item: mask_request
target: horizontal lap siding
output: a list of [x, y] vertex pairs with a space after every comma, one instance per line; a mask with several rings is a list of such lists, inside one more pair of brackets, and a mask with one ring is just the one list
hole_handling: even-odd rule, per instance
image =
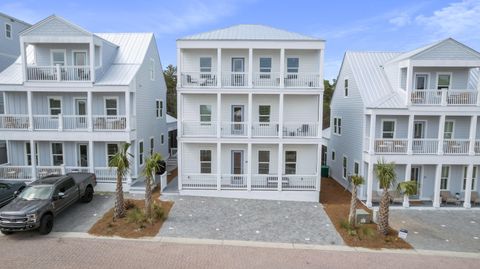
[[318, 99], [319, 99], [318, 95], [284, 95], [284, 121], [287, 122], [297, 123], [300, 122], [318, 122]]
[[244, 174], [247, 174], [247, 157], [248, 159], [247, 150], [247, 145], [245, 144], [222, 144], [221, 158], [221, 170], [222, 174], [233, 174], [232, 167], [232, 158], [231, 158], [233, 149], [234, 150], [243, 150], [243, 159], [244, 157], [243, 164], [243, 168]]
[[280, 50], [272, 50], [262, 49], [260, 50], [253, 50], [253, 72], [260, 72], [260, 58], [271, 58], [271, 72], [278, 73], [280, 70]]
[[8, 114], [28, 114], [27, 99], [27, 94], [24, 92], [5, 92], [5, 113]]
[[301, 175], [312, 175], [317, 173], [316, 169], [320, 162], [317, 157], [317, 145], [284, 145], [283, 162], [283, 166], [282, 170], [285, 175], [285, 151], [297, 151], [296, 174]]
[[252, 121], [255, 122], [259, 122], [259, 106], [262, 105], [270, 105], [270, 121], [273, 122], [278, 122], [279, 118], [279, 106], [278, 108], [279, 100], [279, 96], [277, 95], [254, 95], [252, 101], [253, 105], [252, 112]]
[[278, 162], [278, 145], [266, 144], [264, 145], [252, 145], [252, 174], [257, 174], [259, 173], [258, 168], [258, 152], [261, 151], [269, 151], [270, 153], [269, 168], [269, 174], [277, 174]]
[[473, 53], [468, 51], [468, 49], [460, 45], [453, 41], [449, 40], [449, 41], [443, 43], [431, 49], [412, 57], [412, 59], [417, 60], [472, 60]]
[[394, 120], [396, 122], [395, 129], [395, 133], [394, 137], [398, 139], [406, 139], [408, 135], [407, 133], [408, 125], [408, 117], [406, 116], [397, 116], [391, 115], [393, 116], [377, 116], [376, 127], [376, 138], [382, 139], [382, 121], [390, 120]]
[[199, 72], [200, 70], [200, 57], [211, 57], [212, 59], [212, 72], [216, 72], [217, 68], [217, 53], [216, 49], [197, 49], [193, 50], [187, 49], [183, 51], [183, 59], [181, 67], [182, 67], [182, 72]]
[[188, 94], [184, 94], [183, 97], [183, 112], [182, 119], [185, 121], [200, 121], [200, 105], [211, 105], [212, 121], [216, 121], [217, 117], [217, 96], [209, 94], [194, 94], [196, 95]]
[[222, 71], [227, 72], [231, 72], [232, 70], [232, 58], [244, 58], [244, 72], [248, 72], [248, 57], [249, 53], [248, 50], [234, 49], [222, 49]]
[[221, 120], [224, 122], [228, 122], [232, 121], [232, 106], [235, 105], [243, 105], [244, 107], [244, 122], [248, 121], [248, 96], [246, 95], [222, 95], [222, 104], [221, 113], [222, 111]]
[[51, 56], [51, 50], [66, 50], [66, 66], [74, 66], [73, 57], [73, 51], [78, 50], [87, 51], [87, 62], [89, 63], [90, 58], [89, 56], [90, 52], [89, 51], [89, 44], [56, 44], [49, 43], [45, 44], [35, 44], [35, 59], [36, 65], [41, 66], [48, 66], [52, 65]]
[[299, 72], [312, 73], [318, 73], [319, 71], [319, 54], [318, 50], [286, 50], [285, 53], [285, 72], [287, 72], [287, 64], [288, 58], [293, 57], [298, 57], [299, 59]]
[[[451, 82], [451, 89], [467, 89], [469, 78], [469, 68], [456, 68], [434, 67], [414, 67], [413, 70], [414, 73], [425, 73], [429, 75], [428, 88], [431, 89], [436, 89], [437, 83], [437, 73], [452, 73]], [[415, 81], [412, 80], [412, 89], [414, 86]]]
[[182, 156], [182, 167], [183, 173], [200, 173], [200, 150], [212, 150], [212, 173], [215, 174], [216, 172], [217, 163], [216, 144], [193, 144], [183, 143]]
[[470, 123], [471, 117], [446, 117], [446, 121], [451, 120], [455, 121], [454, 122], [454, 133], [453, 138], [456, 139], [468, 139], [469, 137]]

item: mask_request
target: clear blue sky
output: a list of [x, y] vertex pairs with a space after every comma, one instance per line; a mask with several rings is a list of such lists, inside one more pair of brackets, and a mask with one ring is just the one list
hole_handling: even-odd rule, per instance
[[294, 1], [216, 0], [203, 1], [195, 0], [128, 1], [78, 0], [67, 1], [47, 0], [1, 0], [0, 11], [31, 23], [36, 22], [51, 14], [57, 14], [93, 32], [154, 32], [156, 37], [163, 65], [174, 64], [176, 60], [175, 40], [183, 36], [225, 27], [239, 23], [263, 24], [325, 39], [327, 43], [325, 63], [325, 79], [336, 78], [345, 50], [353, 50], [390, 51], [395, 50], [405, 51], [447, 37], [452, 37], [480, 51], [480, 0], [433, 0], [427, 1], [413, 0], [391, 1], [380, 0], [358, 1], [344, 1], [298, 0]]

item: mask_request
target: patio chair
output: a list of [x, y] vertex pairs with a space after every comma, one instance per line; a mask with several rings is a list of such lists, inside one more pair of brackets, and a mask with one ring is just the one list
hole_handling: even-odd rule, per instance
[[478, 204], [479, 206], [480, 204], [480, 198], [478, 192], [473, 192], [472, 190], [471, 195], [471, 202], [474, 206]]
[[456, 204], [458, 201], [459, 200], [448, 191], [441, 191], [440, 194], [442, 203], [448, 204], [451, 203]]

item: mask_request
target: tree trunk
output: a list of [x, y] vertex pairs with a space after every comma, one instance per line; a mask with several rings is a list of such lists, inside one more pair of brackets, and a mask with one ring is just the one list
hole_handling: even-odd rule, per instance
[[123, 193], [122, 176], [118, 174], [117, 173], [116, 188], [116, 197], [114, 213], [114, 221], [119, 218], [123, 218], [125, 215], [125, 210]]
[[387, 189], [384, 189], [382, 195], [379, 208], [378, 217], [378, 230], [380, 234], [387, 235], [388, 233], [389, 225], [388, 221], [389, 217], [389, 211], [390, 197]]
[[150, 221], [152, 214], [152, 199], [151, 180], [151, 176], [147, 177], [146, 178], [146, 182], [145, 199], [145, 212], [147, 219], [149, 219]]
[[354, 186], [352, 188], [352, 193], [350, 207], [349, 218], [348, 218], [350, 226], [355, 226], [355, 212], [357, 205], [357, 188], [358, 187]]

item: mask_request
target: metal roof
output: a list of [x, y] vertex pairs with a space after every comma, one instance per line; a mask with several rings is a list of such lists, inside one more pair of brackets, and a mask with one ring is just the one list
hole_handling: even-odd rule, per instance
[[230, 27], [197, 34], [192, 35], [181, 38], [178, 40], [291, 40], [318, 41], [322, 39], [315, 38], [301, 34], [287, 31], [275, 28], [269, 26], [252, 24], [238, 24]]
[[113, 62], [115, 64], [142, 64], [150, 43], [153, 37], [153, 33], [96, 33], [97, 36], [119, 46], [116, 57]]

